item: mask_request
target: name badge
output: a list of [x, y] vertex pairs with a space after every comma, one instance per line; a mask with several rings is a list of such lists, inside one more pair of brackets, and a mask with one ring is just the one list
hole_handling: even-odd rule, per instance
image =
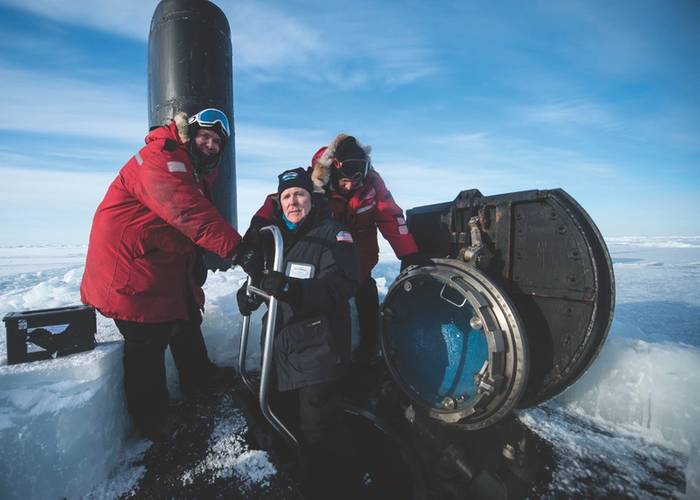
[[313, 265], [309, 264], [293, 262], [288, 262], [285, 274], [290, 277], [301, 279], [308, 279], [313, 278], [315, 269]]

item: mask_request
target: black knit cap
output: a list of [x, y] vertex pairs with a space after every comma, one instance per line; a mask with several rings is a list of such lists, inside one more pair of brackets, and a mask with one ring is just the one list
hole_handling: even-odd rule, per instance
[[292, 187], [296, 187], [303, 188], [311, 194], [313, 191], [313, 186], [312, 182], [304, 168], [301, 167], [293, 169], [287, 170], [278, 175], [278, 194], [281, 194], [285, 190]]
[[359, 146], [354, 136], [348, 136], [341, 140], [336, 147], [335, 156], [336, 159], [341, 162], [350, 159], [354, 159], [367, 160], [367, 154], [363, 148]]

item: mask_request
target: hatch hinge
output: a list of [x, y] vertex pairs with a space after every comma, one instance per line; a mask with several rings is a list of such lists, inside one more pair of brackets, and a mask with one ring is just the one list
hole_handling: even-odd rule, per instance
[[483, 248], [483, 244], [481, 235], [480, 220], [480, 216], [474, 216], [469, 219], [468, 225], [470, 233], [470, 247], [464, 247], [460, 252], [460, 257], [466, 262], [475, 267], [477, 267], [479, 261], [479, 257]]

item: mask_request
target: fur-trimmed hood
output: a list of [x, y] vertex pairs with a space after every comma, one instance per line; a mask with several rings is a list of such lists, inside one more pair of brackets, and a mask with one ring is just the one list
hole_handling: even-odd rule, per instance
[[189, 134], [188, 115], [183, 112], [179, 112], [173, 118], [168, 120], [161, 126], [153, 127], [148, 133], [145, 139], [145, 143], [160, 139], [168, 139], [177, 142], [179, 141], [182, 146], [187, 146], [189, 139]]
[[176, 125], [179, 137], [182, 143], [185, 144], [189, 141], [189, 127], [188, 120], [189, 116], [184, 112], [178, 112], [173, 119]]
[[[335, 154], [338, 146], [345, 138], [352, 137], [345, 133], [339, 133], [330, 144], [319, 149], [312, 158], [311, 169], [311, 177], [314, 187], [314, 192], [324, 192], [330, 182], [331, 168], [335, 159]], [[370, 161], [371, 146], [363, 145], [355, 138], [356, 142], [364, 151]]]

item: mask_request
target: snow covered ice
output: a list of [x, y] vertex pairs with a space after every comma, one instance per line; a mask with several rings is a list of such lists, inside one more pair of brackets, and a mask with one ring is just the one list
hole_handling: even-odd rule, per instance
[[[55, 359], [7, 366], [4, 322], [0, 336], [0, 436], [4, 450], [0, 458], [0, 498], [115, 497], [126, 493], [137, 483], [143, 468], [135, 464], [143, 454], [144, 441], [134, 443], [130, 436], [129, 420], [123, 395], [122, 340], [112, 320], [97, 314], [97, 348], [92, 351]], [[0, 313], [67, 306], [80, 303], [79, 290], [86, 248], [82, 246], [0, 247]], [[206, 290], [208, 303], [203, 327], [211, 358], [216, 363], [232, 366], [237, 355], [241, 318], [237, 311], [234, 294], [243, 278], [241, 271], [210, 274]], [[248, 449], [240, 439], [237, 448], [230, 445], [237, 442], [234, 435], [212, 444], [212, 456], [195, 475], [213, 467], [218, 474], [237, 473], [248, 484], [264, 484], [275, 471], [265, 452]], [[168, 353], [166, 357], [169, 389], [173, 396], [179, 396], [173, 362]], [[251, 327], [259, 329], [261, 314], [257, 314]], [[220, 425], [233, 432], [230, 417]], [[259, 353], [252, 351], [251, 364], [259, 360]]]
[[[555, 448], [557, 468], [552, 483], [542, 495], [576, 496], [578, 482], [603, 473], [607, 475], [595, 492], [610, 496], [660, 496], [700, 498], [700, 237], [671, 238], [615, 238], [607, 240], [614, 264], [617, 290], [615, 316], [609, 337], [597, 361], [573, 387], [544, 406], [520, 412], [520, 420]], [[0, 498], [116, 497], [131, 492], [144, 472], [137, 463], [150, 443], [131, 439], [122, 386], [121, 339], [112, 321], [98, 315], [98, 347], [93, 351], [52, 360], [7, 366], [5, 332], [0, 330], [0, 437], [4, 446], [0, 462]], [[0, 313], [78, 304], [85, 246], [0, 247]], [[240, 412], [223, 404], [204, 459], [180, 478], [184, 482], [221, 475], [239, 476], [244, 484], [263, 486], [276, 472], [264, 451], [251, 449], [239, 437], [248, 426]], [[235, 366], [241, 322], [234, 295], [244, 275], [237, 270], [210, 274], [206, 285], [207, 305], [203, 328], [210, 355], [217, 364]], [[374, 273], [382, 297], [398, 273], [398, 262], [386, 251]], [[178, 396], [171, 360], [167, 361], [171, 395]], [[250, 366], [260, 362], [256, 342], [251, 342]], [[254, 317], [251, 332], [259, 330], [261, 310]], [[598, 463], [608, 463], [610, 470], [597, 470]], [[650, 485], [639, 491], [638, 484]]]

